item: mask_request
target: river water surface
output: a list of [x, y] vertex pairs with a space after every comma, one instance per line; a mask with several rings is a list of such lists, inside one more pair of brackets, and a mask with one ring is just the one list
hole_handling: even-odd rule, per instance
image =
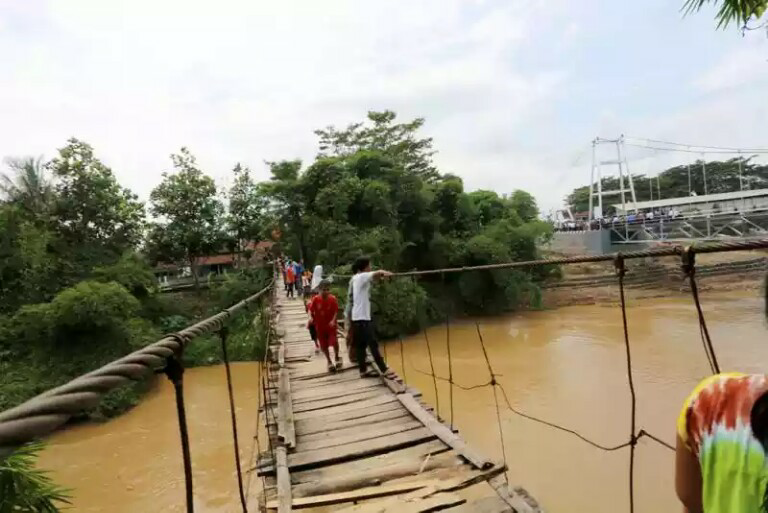
[[[630, 407], [621, 313], [616, 304], [571, 307], [478, 320], [491, 364], [512, 405], [523, 412], [570, 428], [603, 445], [612, 446], [628, 441]], [[96, 512], [183, 511], [183, 481], [172, 389], [163, 381], [155, 389], [136, 409], [103, 425], [80, 426], [53, 436], [41, 462], [59, 483], [75, 490], [75, 511]], [[628, 449], [605, 453], [568, 434], [521, 417], [507, 410], [500, 394], [502, 431], [510, 483], [522, 485], [550, 512], [614, 513], [628, 511]], [[638, 405], [638, 426], [674, 445], [675, 421], [684, 397], [710, 371], [700, 341], [695, 311], [689, 298], [640, 300], [627, 309]], [[238, 505], [224, 371], [219, 366], [189, 370], [185, 379], [198, 512], [236, 511]], [[722, 370], [764, 371], [768, 365], [768, 337], [758, 292], [705, 296], [702, 300]], [[636, 448], [636, 512], [649, 513], [681, 511], [673, 491], [673, 452], [645, 438]], [[500, 459], [503, 455], [492, 388], [484, 387], [466, 391], [454, 387], [453, 420], [465, 439], [479, 450]], [[449, 325], [454, 381], [463, 387], [487, 383], [490, 379], [474, 321], [464, 320]], [[404, 339], [405, 373], [402, 368], [399, 341], [385, 344], [389, 364], [432, 404], [437, 405], [432, 378], [418, 372], [431, 369], [424, 335]], [[257, 399], [258, 370], [255, 364], [236, 364], [234, 370], [243, 459], [251, 453]], [[445, 325], [427, 330], [437, 375], [448, 377]], [[438, 382], [439, 413], [450, 421], [448, 383]]]

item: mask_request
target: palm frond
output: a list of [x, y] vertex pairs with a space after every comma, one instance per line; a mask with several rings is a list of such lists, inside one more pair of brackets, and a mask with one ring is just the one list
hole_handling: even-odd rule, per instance
[[716, 5], [720, 4], [716, 16], [718, 30], [728, 27], [731, 23], [735, 23], [743, 28], [752, 17], [759, 18], [765, 13], [768, 8], [768, 0], [686, 0], [683, 6], [682, 11], [687, 15], [698, 12], [707, 4], [712, 4]]
[[36, 442], [22, 446], [0, 463], [0, 513], [58, 513], [63, 505], [71, 504], [69, 491], [55, 484], [46, 471], [36, 468], [36, 462], [40, 452], [43, 448], [43, 443]]

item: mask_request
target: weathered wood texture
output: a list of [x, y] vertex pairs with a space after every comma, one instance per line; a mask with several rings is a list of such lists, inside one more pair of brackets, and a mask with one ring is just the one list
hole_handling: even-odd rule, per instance
[[[501, 475], [506, 468], [474, 452], [459, 436], [436, 418], [432, 410], [417, 399], [419, 394], [397, 378], [360, 378], [356, 365], [346, 363], [337, 372], [329, 373], [324, 355], [317, 352], [306, 328], [307, 318], [303, 302], [299, 299], [288, 300], [280, 291], [274, 307], [279, 311], [275, 332], [279, 335], [268, 351], [275, 370], [268, 385], [274, 388], [273, 398], [266, 406], [272, 410], [267, 427], [276, 446], [274, 454], [264, 452], [259, 459], [258, 474], [267, 477], [267, 488], [261, 504], [280, 513], [302, 508], [331, 507], [334, 511], [419, 513], [436, 510], [529, 513], [532, 500], [497, 484], [496, 491], [486, 484], [487, 497], [479, 499], [473, 493], [473, 501], [467, 504], [458, 491]], [[340, 354], [345, 358], [344, 341], [340, 339]]]

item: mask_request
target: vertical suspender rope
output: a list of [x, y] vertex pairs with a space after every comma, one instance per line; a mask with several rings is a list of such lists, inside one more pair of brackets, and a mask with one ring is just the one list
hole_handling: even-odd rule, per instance
[[174, 355], [168, 358], [166, 364], [164, 371], [169, 380], [172, 382], [174, 388], [182, 451], [185, 480], [186, 509], [187, 513], [194, 513], [193, 492], [193, 480], [191, 464], [190, 445], [186, 417], [183, 387], [183, 377], [184, 369], [179, 356]]
[[624, 279], [626, 272], [624, 258], [621, 254], [617, 254], [615, 261], [616, 273], [618, 277], [620, 296], [620, 301], [624, 335], [624, 340], [626, 352], [627, 376], [631, 399], [630, 440], [629, 486], [629, 493], [630, 513], [634, 513], [634, 461], [636, 444], [638, 439], [636, 435], [636, 396], [633, 379], [631, 353], [628, 332], [624, 286]]
[[245, 494], [243, 486], [242, 471], [241, 467], [236, 415], [233, 392], [231, 373], [227, 349], [227, 342], [229, 331], [227, 327], [223, 326], [219, 332], [221, 344], [222, 355], [225, 367], [227, 383], [233, 437], [233, 441], [235, 456], [235, 462], [238, 486], [239, 495], [243, 512], [247, 513], [247, 508]]
[[479, 325], [479, 323], [475, 322], [477, 332], [483, 353], [490, 376], [490, 384], [493, 390], [494, 401], [496, 410], [498, 428], [504, 465], [505, 469], [504, 476], [507, 486], [509, 486], [509, 481], [506, 469], [507, 469], [507, 464], [502, 421], [501, 417], [497, 391], [497, 384], [493, 370], [484, 342]]
[[[448, 364], [449, 397], [449, 402], [450, 424], [452, 430], [454, 427], [454, 416], [453, 393], [454, 384], [453, 382], [451, 346], [450, 343], [450, 313], [448, 310], [446, 313], [445, 325], [446, 329], [446, 344]], [[445, 287], [445, 273], [441, 273], [443, 284]]]
[[700, 302], [697, 284], [695, 277], [695, 252], [693, 248], [689, 246], [684, 251], [682, 255], [682, 263], [683, 271], [689, 280], [692, 296], [696, 307], [699, 324], [700, 332], [705, 353], [706, 354], [713, 374], [720, 374], [720, 369], [708, 329]]
[[435, 397], [436, 414], [439, 419], [439, 393], [437, 383], [437, 377], [435, 371], [431, 349], [429, 340], [428, 335], [426, 329], [424, 331], [424, 336], [426, 343], [430, 365], [431, 372]]
[[407, 379], [406, 372], [404, 355], [403, 342], [402, 336], [398, 335], [401, 364], [402, 371], [403, 375], [403, 380], [407, 385]]

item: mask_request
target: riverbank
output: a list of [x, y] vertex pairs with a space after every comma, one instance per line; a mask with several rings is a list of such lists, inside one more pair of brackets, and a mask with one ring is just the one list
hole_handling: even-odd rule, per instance
[[[619, 302], [618, 280], [612, 263], [591, 263], [562, 266], [563, 276], [561, 280], [546, 282], [542, 285], [542, 307], [547, 310], [566, 306]], [[762, 290], [768, 265], [768, 254], [764, 251], [744, 251], [720, 254], [705, 254], [697, 256], [697, 283], [701, 292], [753, 291]], [[627, 262], [628, 272], [625, 279], [626, 298], [632, 300], [659, 298], [691, 297], [687, 278], [683, 276], [679, 259], [659, 258]]]

